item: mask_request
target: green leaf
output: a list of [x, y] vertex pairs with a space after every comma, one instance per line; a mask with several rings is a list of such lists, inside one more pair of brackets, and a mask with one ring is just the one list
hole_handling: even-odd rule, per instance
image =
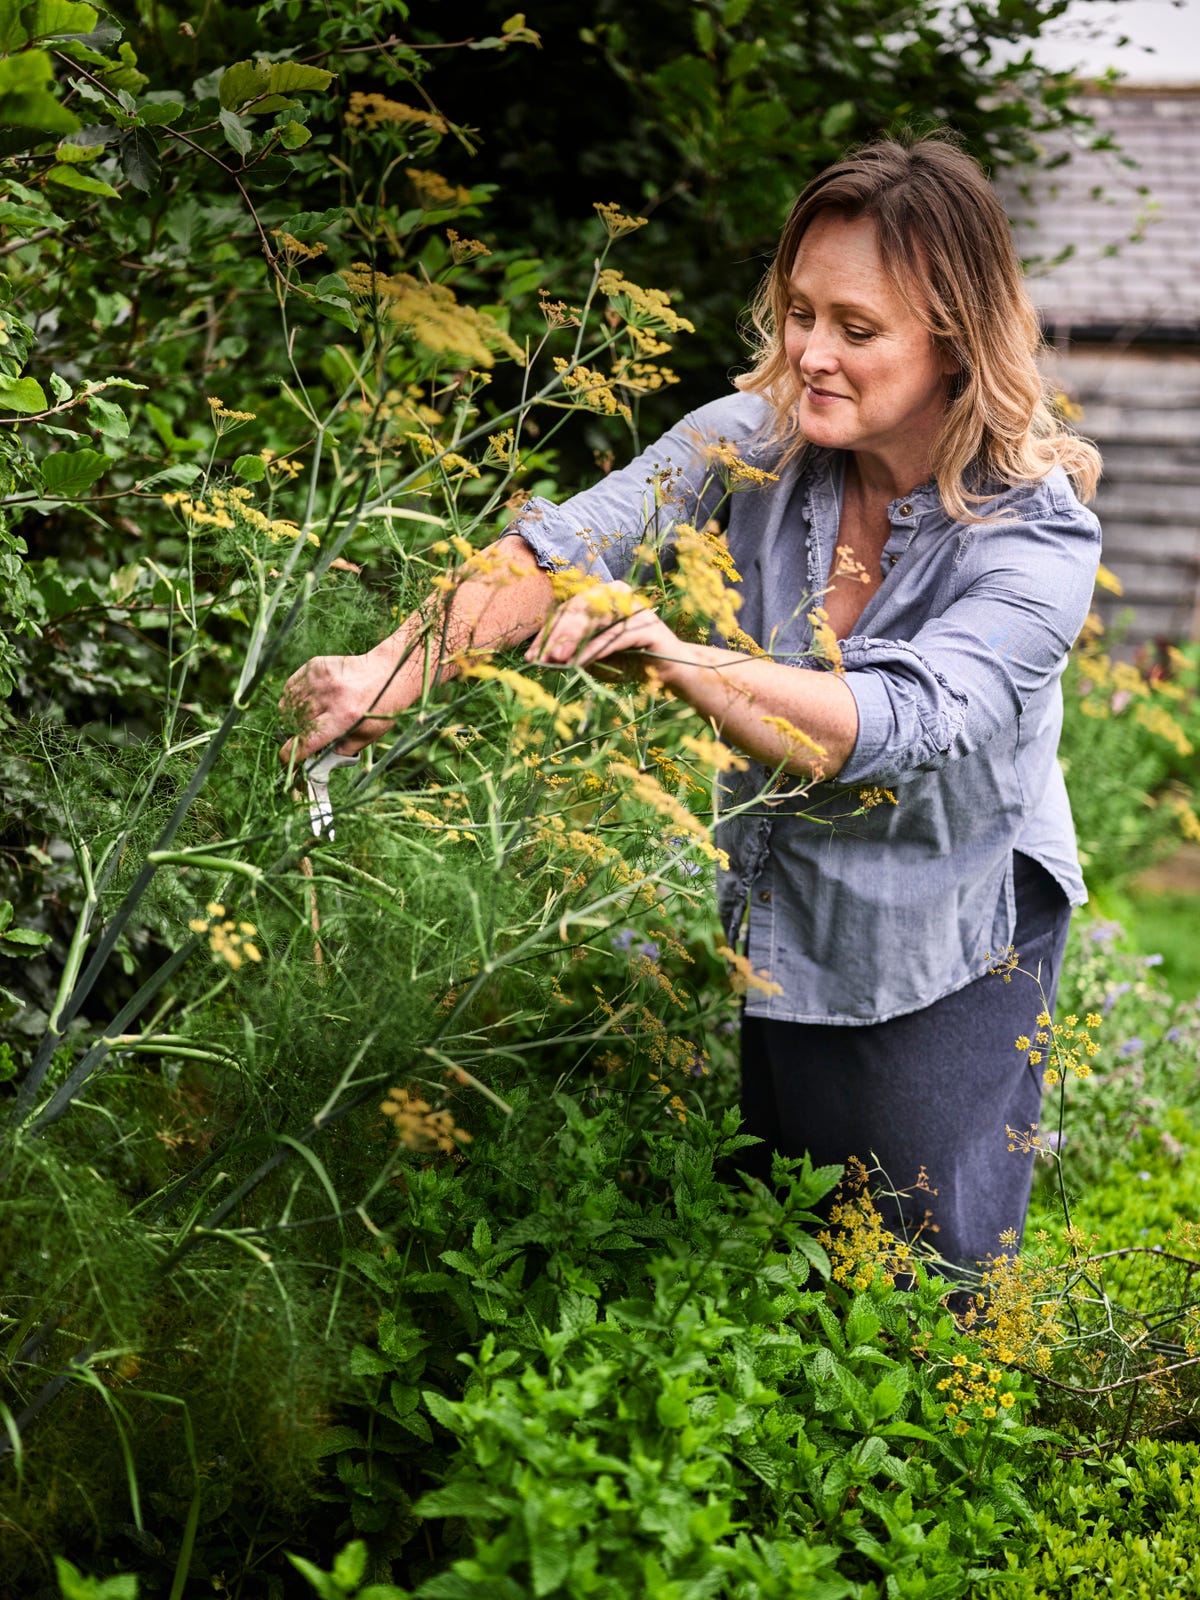
[[51, 942], [51, 935], [24, 928], [8, 928], [0, 937], [0, 953], [13, 957], [27, 957], [42, 949]]
[[289, 1552], [286, 1557], [296, 1570], [305, 1578], [320, 1600], [344, 1600], [343, 1592], [336, 1586], [332, 1577], [304, 1558]]
[[0, 200], [0, 226], [29, 231], [48, 227], [59, 228], [66, 226], [65, 220], [54, 212], [37, 206], [17, 204]]
[[173, 100], [152, 101], [147, 100], [139, 104], [137, 113], [140, 120], [145, 126], [161, 126], [175, 122], [185, 109], [183, 101]]
[[783, 1465], [777, 1456], [761, 1446], [749, 1445], [741, 1447], [737, 1450], [738, 1458], [758, 1477], [770, 1488], [776, 1488], [782, 1480], [783, 1472]]
[[317, 1458], [341, 1453], [350, 1449], [363, 1447], [365, 1442], [357, 1430], [345, 1425], [338, 1425], [323, 1430], [318, 1434], [309, 1447], [309, 1454]]
[[[351, 1374], [356, 1377], [384, 1375], [395, 1372], [395, 1362], [362, 1344], [356, 1344], [351, 1351], [349, 1366]], [[260, 460], [256, 457], [243, 459]]]
[[119, 191], [107, 183], [78, 171], [75, 167], [58, 163], [47, 172], [48, 180], [61, 186], [111, 198], [120, 198]]
[[14, 913], [14, 908], [11, 901], [6, 900], [0, 903], [0, 934], [9, 927], [13, 919]]
[[29, 36], [21, 18], [21, 0], [0, 0], [0, 51], [6, 55], [14, 53], [28, 42]]
[[101, 1579], [86, 1577], [65, 1558], [55, 1557], [56, 1575], [63, 1600], [137, 1600], [137, 1578], [131, 1574]]
[[456, 1433], [463, 1431], [464, 1425], [452, 1404], [446, 1397], [436, 1391], [425, 1390], [422, 1396], [426, 1406], [433, 1418], [449, 1431]]
[[256, 454], [245, 454], [237, 458], [233, 465], [233, 472], [234, 476], [247, 482], [259, 482], [266, 476], [266, 465], [261, 456]]
[[145, 193], [151, 193], [158, 185], [161, 167], [157, 146], [151, 134], [144, 129], [135, 127], [124, 131], [120, 136], [119, 151], [123, 172], [133, 186]]
[[334, 74], [328, 70], [300, 63], [284, 61], [271, 64], [269, 75], [269, 89], [274, 94], [291, 95], [308, 92], [322, 92], [333, 82]]
[[903, 1384], [890, 1377], [884, 1377], [873, 1388], [870, 1398], [873, 1415], [876, 1420], [883, 1420], [895, 1413], [904, 1398], [905, 1388]]
[[245, 60], [230, 65], [221, 76], [218, 86], [218, 99], [221, 107], [230, 110], [256, 98], [267, 91], [270, 74], [270, 64], [264, 61]]
[[117, 439], [127, 438], [129, 434], [129, 420], [121, 407], [96, 395], [88, 396], [87, 405], [94, 426], [106, 437]]
[[60, 161], [73, 166], [94, 160], [104, 152], [107, 141], [82, 142], [82, 134], [87, 130], [80, 130], [80, 134], [72, 138], [65, 139], [59, 143], [55, 153]]
[[880, 1430], [881, 1437], [890, 1437], [909, 1438], [929, 1443], [935, 1443], [935, 1436], [927, 1430], [916, 1424], [902, 1421], [889, 1424]]
[[415, 1385], [405, 1385], [395, 1379], [390, 1386], [390, 1398], [393, 1409], [398, 1419], [410, 1415], [417, 1407], [420, 1401], [420, 1392]]
[[54, 83], [54, 68], [49, 54], [40, 50], [28, 50], [19, 55], [0, 58], [0, 125], [26, 127], [52, 134], [72, 133], [80, 127], [79, 119], [60, 102], [52, 91]]
[[292, 150], [300, 148], [310, 140], [312, 136], [310, 130], [302, 123], [293, 120], [285, 124], [280, 133], [281, 142], [286, 149]]
[[832, 1268], [828, 1255], [818, 1241], [806, 1234], [801, 1233], [796, 1236], [793, 1242], [798, 1253], [805, 1257], [823, 1279], [828, 1280], [831, 1274]]
[[825, 111], [819, 126], [821, 137], [828, 139], [835, 139], [853, 125], [857, 114], [856, 107], [853, 101], [842, 101], [834, 104]]
[[132, 97], [142, 91], [150, 79], [136, 67], [137, 56], [131, 44], [124, 40], [119, 47], [120, 66], [111, 67], [102, 74], [106, 86], [115, 91], [124, 109], [131, 114], [136, 114], [136, 103]]
[[112, 465], [112, 458], [91, 448], [77, 451], [58, 451], [46, 457], [41, 464], [42, 478], [48, 495], [58, 498], [71, 499], [88, 487]]
[[248, 169], [247, 176], [256, 188], [271, 189], [294, 183], [296, 178], [295, 166], [287, 156], [275, 155], [261, 159]]
[[417, 1515], [423, 1517], [458, 1517], [477, 1518], [490, 1513], [494, 1516], [510, 1503], [507, 1497], [489, 1491], [483, 1483], [460, 1479], [423, 1494], [413, 1508]]
[[26, 5], [21, 12], [21, 22], [28, 31], [27, 37], [30, 41], [74, 35], [88, 35], [96, 28], [99, 18], [96, 8], [79, 0], [36, 0], [33, 4]]
[[403, 1416], [399, 1416], [395, 1419], [403, 1429], [429, 1444], [433, 1443], [433, 1435], [431, 1427], [425, 1417], [420, 1412], [413, 1412]]
[[845, 1338], [847, 1345], [854, 1346], [869, 1343], [874, 1340], [882, 1325], [879, 1318], [875, 1313], [869, 1297], [863, 1294], [857, 1294], [853, 1300], [845, 1320]]
[[219, 120], [227, 141], [238, 153], [244, 156], [250, 153], [253, 142], [251, 132], [243, 120], [233, 112], [224, 109], [219, 112]]
[[123, 604], [128, 602], [137, 588], [140, 576], [143, 569], [140, 562], [132, 562], [116, 568], [109, 576], [108, 582], [109, 588], [117, 601]]
[[0, 377], [0, 411], [13, 412], [23, 415], [32, 415], [49, 409], [45, 394], [40, 384], [32, 378], [9, 379]]
[[367, 1562], [367, 1546], [364, 1541], [356, 1540], [349, 1544], [335, 1557], [332, 1574], [335, 1583], [347, 1594], [360, 1585], [365, 1574]]
[[326, 316], [352, 331], [357, 331], [358, 325], [350, 301], [339, 297], [319, 297], [316, 302]]
[[[175, 434], [172, 420], [163, 410], [152, 402], [146, 402], [145, 413], [168, 453], [191, 452], [207, 449], [207, 442], [201, 438], [186, 438]], [[154, 481], [174, 481], [165, 479], [165, 473], [158, 473]]]
[[345, 218], [346, 212], [340, 207], [317, 212], [304, 212], [296, 213], [284, 220], [281, 225], [281, 229], [306, 243], [316, 238], [322, 238], [331, 227]]
[[327, 70], [294, 62], [269, 62], [248, 60], [232, 64], [223, 74], [218, 85], [218, 100], [224, 109], [242, 108], [249, 116], [288, 109], [290, 96], [301, 93], [324, 91], [333, 80], [333, 74]]
[[[22, 1009], [25, 1003], [19, 996], [0, 985], [0, 1021], [6, 1021]], [[0, 1081], [6, 1081], [16, 1075], [16, 1064], [10, 1061], [6, 1067], [3, 1061], [3, 1051], [0, 1049]]]
[[136, 484], [135, 488], [142, 491], [163, 487], [174, 488], [182, 488], [190, 486], [201, 474], [202, 469], [194, 464], [177, 464], [163, 469]]
[[575, 1545], [573, 1539], [565, 1533], [544, 1526], [538, 1529], [538, 1537], [530, 1542], [530, 1576], [533, 1594], [538, 1600], [560, 1589], [569, 1572]]

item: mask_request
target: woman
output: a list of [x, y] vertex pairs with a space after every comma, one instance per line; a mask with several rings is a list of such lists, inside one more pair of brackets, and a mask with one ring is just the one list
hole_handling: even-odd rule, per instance
[[[723, 922], [782, 993], [750, 996], [742, 1026], [743, 1111], [767, 1172], [770, 1148], [827, 1162], [872, 1157], [911, 1198], [891, 1201], [891, 1223], [927, 1235], [947, 1261], [971, 1267], [1023, 1228], [1033, 1157], [1010, 1147], [1039, 1118], [1040, 1074], [1012, 1044], [1052, 1002], [1072, 904], [1086, 900], [1057, 753], [1064, 659], [1088, 611], [1099, 553], [1099, 526], [1070, 486], [1089, 497], [1100, 469], [1094, 448], [1062, 430], [1046, 407], [1034, 359], [1039, 337], [1004, 213], [975, 163], [945, 139], [865, 146], [818, 177], [795, 204], [756, 309], [760, 360], [734, 393], [696, 411], [629, 466], [559, 507], [532, 500], [498, 547], [509, 558], [507, 580], [464, 583], [455, 599], [450, 646], [513, 643], [531, 636], [530, 663], [584, 665], [625, 650], [646, 652], [664, 682], [751, 759], [750, 793], [779, 765], [818, 784], [804, 799], [753, 809], [722, 828], [731, 867], [719, 884]], [[714, 446], [775, 476], [731, 498], [726, 539], [742, 581], [739, 623], [766, 655], [682, 642], [654, 611], [621, 604], [622, 581], [645, 534], [647, 483], [669, 468], [672, 504], [653, 513], [703, 526], [725, 490], [711, 472]], [[422, 669], [415, 617], [367, 657], [314, 660], [288, 687], [314, 717], [300, 756], [342, 737], [341, 749], [360, 748], [418, 694]], [[611, 617], [597, 616], [593, 594], [554, 607], [547, 568], [577, 565], [613, 585]], [[812, 607], [820, 597], [845, 670], [829, 671], [813, 658]], [[881, 801], [833, 829], [802, 814], [847, 793]], [[1013, 947], [1042, 987], [989, 975], [994, 956]]]

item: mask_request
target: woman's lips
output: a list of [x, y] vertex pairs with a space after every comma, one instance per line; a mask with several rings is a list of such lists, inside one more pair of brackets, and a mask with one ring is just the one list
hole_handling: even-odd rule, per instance
[[847, 396], [817, 389], [810, 385], [805, 385], [806, 398], [812, 403], [818, 405], [829, 404], [847, 399]]

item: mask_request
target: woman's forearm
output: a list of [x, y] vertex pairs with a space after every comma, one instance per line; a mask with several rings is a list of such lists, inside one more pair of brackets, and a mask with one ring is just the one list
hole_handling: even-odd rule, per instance
[[303, 717], [303, 732], [283, 745], [281, 760], [293, 764], [331, 745], [351, 755], [388, 732], [396, 717], [420, 697], [425, 681], [436, 682], [454, 675], [457, 653], [512, 645], [536, 633], [553, 608], [553, 593], [549, 575], [539, 567], [527, 543], [509, 534], [471, 558], [465, 573], [449, 578], [387, 638], [362, 656], [316, 656], [289, 679], [280, 708]]
[[519, 536], [506, 535], [470, 559], [465, 574], [448, 580], [445, 593], [433, 593], [421, 608], [407, 617], [397, 630], [367, 654], [381, 667], [394, 671], [397, 699], [406, 706], [419, 691], [427, 671], [436, 682], [450, 678], [456, 671], [454, 657], [467, 650], [484, 651], [514, 645], [538, 632], [554, 605], [550, 575], [538, 565], [530, 547]]
[[852, 752], [859, 732], [856, 700], [842, 677], [830, 672], [791, 666], [733, 651], [675, 640], [669, 646], [665, 641], [654, 650], [654, 666], [665, 685], [714, 724], [724, 740], [771, 768], [780, 765], [798, 775], [834, 778]]

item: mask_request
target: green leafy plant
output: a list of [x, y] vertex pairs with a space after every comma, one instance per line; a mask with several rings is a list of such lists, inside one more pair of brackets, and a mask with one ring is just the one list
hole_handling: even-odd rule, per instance
[[[946, 1309], [946, 1285], [881, 1238], [865, 1195], [843, 1194], [825, 1244], [817, 1236], [837, 1174], [782, 1165], [774, 1192], [739, 1181], [730, 1097], [738, 988], [770, 981], [723, 956], [706, 894], [723, 791], [709, 733], [646, 684], [534, 673], [501, 655], [424, 692], [358, 771], [333, 775], [334, 838], [278, 771], [276, 699], [290, 671], [315, 652], [366, 650], [436, 584], [449, 599], [527, 494], [558, 493], [564, 460], [625, 445], [679, 374], [659, 360], [690, 322], [726, 322], [729, 294], [710, 257], [755, 253], [769, 209], [851, 135], [897, 124], [918, 83], [936, 77], [983, 146], [1015, 152], [1034, 117], [1071, 120], [1057, 83], [1025, 65], [1007, 79], [1044, 86], [1045, 99], [978, 98], [985, 71], [947, 69], [921, 12], [897, 73], [877, 71], [891, 12], [819, 8], [805, 41], [779, 8], [690, 7], [683, 51], [668, 27], [643, 50], [643, 19], [611, 6], [590, 21], [595, 120], [635, 98], [601, 172], [646, 176], [636, 206], [573, 184], [567, 221], [511, 209], [537, 182], [496, 186], [506, 160], [477, 86], [499, 87], [517, 128], [522, 53], [559, 48], [558, 18], [499, 17], [460, 51], [414, 6], [213, 5], [182, 27], [159, 8], [0, 3], [0, 613], [2, 920], [5, 1114], [0, 1203], [0, 1569], [25, 1599], [183, 1600], [192, 1590], [271, 1600], [296, 1588], [366, 1600], [401, 1594], [959, 1595], [1034, 1526], [1024, 1491], [1048, 1440], [1029, 1415], [1034, 1373], [993, 1361]], [[646, 592], [703, 631], [714, 590], [647, 560]], [[691, 235], [642, 225], [660, 204], [685, 206]], [[690, 555], [720, 577], [723, 553], [700, 529]], [[1003, 23], [1031, 31], [1052, 6], [1024, 5]], [[851, 86], [871, 66], [870, 105]]]

